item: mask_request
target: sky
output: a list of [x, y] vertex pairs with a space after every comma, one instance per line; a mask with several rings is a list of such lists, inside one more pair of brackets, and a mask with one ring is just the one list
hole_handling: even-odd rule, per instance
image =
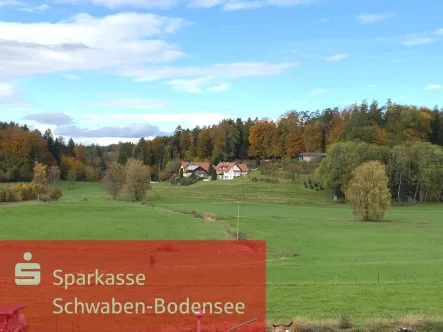
[[225, 118], [277, 118], [288, 110], [316, 111], [329, 107], [344, 107], [355, 102], [375, 99], [384, 104], [389, 97], [394, 102], [432, 107], [443, 104], [443, 42], [443, 1], [426, 0], [193, 0], [0, 0], [0, 121], [14, 121], [43, 131], [50, 128], [56, 136], [72, 137], [78, 142], [108, 144], [170, 134], [179, 125], [185, 128], [215, 124]]

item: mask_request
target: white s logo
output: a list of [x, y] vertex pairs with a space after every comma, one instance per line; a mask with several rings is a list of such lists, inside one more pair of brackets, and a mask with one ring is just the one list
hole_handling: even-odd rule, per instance
[[29, 262], [32, 258], [32, 254], [28, 252], [24, 254], [24, 260], [30, 263], [20, 263], [16, 264], [15, 269], [15, 281], [16, 285], [25, 286], [32, 286], [39, 285], [41, 280], [41, 276], [40, 269], [41, 269], [40, 264], [36, 263], [31, 263]]

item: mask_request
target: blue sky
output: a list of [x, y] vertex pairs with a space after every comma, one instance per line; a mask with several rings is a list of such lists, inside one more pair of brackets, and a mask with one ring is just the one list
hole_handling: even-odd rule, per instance
[[289, 109], [313, 111], [334, 106], [343, 107], [356, 101], [376, 99], [383, 103], [390, 97], [394, 102], [429, 106], [442, 105], [443, 69], [441, 58], [443, 51], [443, 2], [432, 0], [414, 1], [302, 0], [48, 0], [41, 2], [22, 0], [0, 0], [0, 112], [2, 121], [16, 121], [43, 130], [50, 127], [54, 132], [87, 143], [95, 142], [105, 144], [153, 136], [173, 131], [178, 124], [187, 127], [213, 124], [226, 117], [263, 117], [276, 118]]

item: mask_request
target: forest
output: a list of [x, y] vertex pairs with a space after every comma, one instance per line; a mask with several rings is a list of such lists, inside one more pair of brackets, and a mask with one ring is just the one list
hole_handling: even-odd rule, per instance
[[[140, 138], [139, 143], [122, 142], [110, 146], [84, 145], [76, 143], [72, 138], [66, 141], [64, 137], [54, 137], [49, 129], [43, 133], [15, 123], [0, 122], [0, 182], [15, 182], [32, 180], [34, 163], [38, 162], [50, 166], [59, 165], [62, 179], [67, 180], [70, 175], [78, 181], [98, 181], [102, 179], [109, 164], [115, 161], [123, 165], [130, 158], [136, 158], [149, 167], [152, 180], [166, 180], [174, 173], [177, 160], [196, 161], [209, 161], [215, 164], [221, 161], [252, 161], [258, 165], [260, 160], [292, 160], [302, 152], [327, 152], [328, 156], [318, 171], [323, 174], [325, 184], [340, 195], [349, 170], [368, 158], [376, 158], [388, 166], [393, 190], [397, 198], [411, 196], [421, 200], [440, 199], [438, 189], [429, 189], [440, 184], [439, 159], [443, 144], [443, 109], [398, 104], [388, 100], [383, 106], [376, 101], [355, 104], [343, 109], [329, 108], [314, 112], [292, 110], [282, 114], [276, 121], [268, 118], [226, 119], [215, 125], [186, 129], [178, 126], [172, 135], [150, 139]], [[362, 146], [377, 147], [377, 156], [363, 156]], [[337, 171], [337, 163], [346, 164], [341, 171]], [[352, 161], [350, 155], [360, 155]], [[435, 169], [427, 170], [426, 166], [432, 165]], [[342, 172], [334, 177], [334, 172]], [[417, 147], [425, 144], [426, 148]], [[345, 141], [354, 143], [346, 145]]]

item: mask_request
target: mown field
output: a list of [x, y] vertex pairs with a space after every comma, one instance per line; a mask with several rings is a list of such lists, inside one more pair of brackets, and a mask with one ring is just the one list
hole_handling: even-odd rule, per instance
[[[240, 234], [245, 239], [266, 239], [268, 248], [268, 317], [284, 321], [291, 317], [302, 317], [308, 320], [338, 320], [344, 311], [356, 322], [409, 318], [438, 319], [442, 317], [441, 298], [443, 291], [443, 205], [431, 205], [394, 207], [387, 213], [385, 222], [365, 223], [356, 221], [347, 205], [332, 204], [326, 192], [307, 189], [300, 183], [283, 182], [279, 184], [255, 183], [244, 178], [232, 181], [203, 182], [189, 187], [173, 187], [160, 183], [153, 184], [148, 199], [150, 206], [132, 203], [113, 201], [107, 198], [100, 183], [76, 183], [73, 189], [64, 183], [65, 195], [60, 201], [53, 203], [32, 203], [0, 205], [0, 239], [232, 239], [237, 222], [238, 201], [240, 201]], [[207, 221], [192, 216], [207, 212], [217, 215], [217, 222]]]

